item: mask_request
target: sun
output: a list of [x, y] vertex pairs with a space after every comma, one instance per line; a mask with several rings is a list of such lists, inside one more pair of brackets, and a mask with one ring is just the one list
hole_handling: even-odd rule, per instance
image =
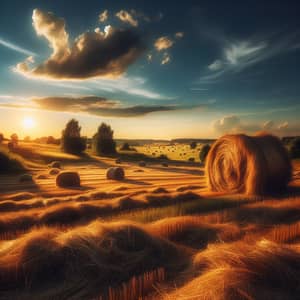
[[35, 127], [35, 120], [33, 118], [29, 117], [25, 117], [23, 120], [23, 127], [26, 129], [31, 129]]

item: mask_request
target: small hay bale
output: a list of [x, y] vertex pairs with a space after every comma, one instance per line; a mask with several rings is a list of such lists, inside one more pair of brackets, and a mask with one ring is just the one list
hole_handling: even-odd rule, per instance
[[165, 163], [162, 163], [163, 168], [164, 167], [168, 167], [168, 164], [164, 162]]
[[58, 174], [56, 178], [56, 185], [59, 187], [79, 187], [80, 185], [80, 177], [78, 173], [76, 172], [65, 171]]
[[255, 136], [248, 136], [243, 134], [231, 135], [226, 135], [217, 140], [212, 146], [206, 158], [206, 174], [209, 188], [214, 191], [220, 191], [234, 193], [243, 193], [249, 195], [260, 195], [271, 194], [285, 190], [291, 178], [292, 166], [287, 152], [278, 137], [263, 133]]
[[33, 178], [31, 174], [22, 174], [19, 178], [19, 182], [23, 183], [24, 182], [33, 182]]
[[122, 163], [121, 159], [116, 159], [115, 162], [117, 164], [121, 164]]
[[54, 161], [50, 163], [49, 166], [51, 168], [55, 168], [60, 169], [61, 167], [61, 163], [58, 161]]
[[125, 173], [123, 168], [121, 167], [112, 167], [107, 170], [106, 175], [107, 179], [116, 180], [123, 180], [125, 176]]
[[146, 167], [146, 162], [143, 161], [139, 162], [138, 166], [139, 165], [141, 167]]
[[49, 175], [56, 175], [60, 173], [60, 169], [56, 168], [52, 168], [51, 170], [50, 168]]
[[41, 180], [44, 179], [48, 179], [47, 175], [45, 174], [39, 174], [39, 176], [38, 174], [36, 178]]

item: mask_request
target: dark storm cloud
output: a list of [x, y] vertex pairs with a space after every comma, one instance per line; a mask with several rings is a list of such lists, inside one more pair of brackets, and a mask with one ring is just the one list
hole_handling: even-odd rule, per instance
[[28, 76], [45, 77], [57, 79], [83, 79], [95, 77], [115, 77], [120, 75], [126, 71], [128, 67], [142, 54], [145, 49], [141, 36], [135, 31], [131, 29], [117, 29], [107, 25], [103, 32], [98, 28], [93, 32], [86, 32], [77, 37], [71, 47], [69, 45], [69, 36], [65, 29], [65, 21], [51, 13], [35, 9], [33, 12], [33, 25], [38, 35], [46, 38], [53, 51], [49, 58], [36, 67], [30, 68], [27, 62], [23, 62], [17, 65], [16, 70], [21, 73]]
[[106, 99], [106, 98], [94, 96], [89, 96], [85, 97], [54, 97], [36, 98], [31, 100], [36, 106], [36, 108], [48, 110], [58, 111], [79, 112], [87, 113], [93, 115], [103, 116], [120, 117], [131, 117], [142, 116], [150, 113], [157, 112], [175, 111], [176, 110], [184, 109], [183, 107], [175, 106], [149, 106], [141, 105], [126, 107], [121, 106], [119, 101]]

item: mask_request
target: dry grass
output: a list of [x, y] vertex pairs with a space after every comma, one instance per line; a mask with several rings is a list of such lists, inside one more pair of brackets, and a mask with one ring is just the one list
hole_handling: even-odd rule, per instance
[[203, 222], [202, 217], [190, 216], [183, 216], [181, 217], [167, 218], [155, 222], [148, 225], [149, 230], [153, 233], [160, 236], [172, 241], [178, 243], [197, 249], [204, 248], [210, 243], [220, 242], [224, 243], [234, 241], [240, 239], [243, 235], [241, 229], [237, 226], [233, 224], [210, 224]]
[[198, 200], [200, 196], [191, 192], [185, 193], [178, 193], [163, 195], [150, 193], [145, 195], [139, 194], [133, 197], [127, 196], [123, 197], [116, 193], [111, 194], [100, 192], [94, 192], [83, 196], [83, 195], [63, 200], [55, 199], [49, 199], [45, 201], [37, 200], [27, 203], [7, 201], [0, 202], [0, 208], [3, 211], [15, 210], [14, 214], [7, 212], [1, 215], [0, 220], [0, 235], [4, 235], [9, 232], [16, 232], [25, 231], [35, 226], [71, 226], [86, 223], [100, 217], [110, 216], [114, 214], [119, 213], [124, 210], [132, 210], [140, 208], [165, 206], [190, 200]]
[[241, 242], [210, 247], [196, 256], [194, 260], [194, 267], [200, 274], [181, 288], [164, 296], [164, 299], [203, 299], [212, 300], [235, 299], [239, 300], [254, 299], [296, 299], [299, 294], [300, 280], [300, 248], [280, 245], [265, 240], [261, 240], [255, 244], [251, 245]]
[[183, 264], [182, 255], [173, 244], [163, 239], [151, 235], [140, 226], [132, 223], [122, 222], [106, 224], [99, 222], [94, 222], [88, 226], [65, 231], [46, 228], [32, 231], [24, 236], [13, 241], [1, 242], [0, 247], [0, 280], [1, 286], [0, 299], [26, 299], [29, 294], [31, 299], [65, 299], [69, 297], [73, 299], [84, 299], [95, 297], [100, 294], [102, 289], [120, 284], [131, 279], [131, 277], [159, 268], [163, 268], [169, 271], [180, 268], [177, 262], [180, 256]]
[[135, 276], [128, 281], [129, 282], [124, 283], [120, 286], [116, 287], [109, 287], [106, 293], [102, 293], [102, 295], [96, 300], [121, 300], [142, 299], [146, 299], [148, 293], [153, 291], [154, 286], [164, 281], [165, 279], [165, 272], [164, 268], [159, 268], [152, 271], [147, 272], [139, 276]]
[[[46, 165], [37, 171], [31, 170], [37, 184], [34, 189], [28, 190], [28, 186], [21, 186], [22, 193], [10, 186], [0, 197], [0, 300], [65, 299], [133, 300], [140, 299], [252, 299], [295, 299], [299, 293], [300, 247], [300, 206], [298, 174], [300, 163], [295, 164], [294, 192], [278, 197], [258, 197], [212, 193], [206, 189], [203, 171], [199, 165], [188, 163], [170, 162], [169, 168], [163, 168], [153, 161], [148, 161], [143, 173], [136, 173], [137, 161], [122, 159], [122, 165], [126, 172], [126, 179], [121, 182], [106, 179], [106, 169], [115, 165], [115, 158], [86, 158], [74, 160], [62, 157], [64, 170], [78, 172], [82, 181], [81, 189], [58, 189], [53, 176], [40, 180], [36, 176], [50, 171]], [[57, 152], [57, 146], [42, 146], [36, 146], [33, 160], [54, 161], [54, 157], [46, 157], [38, 153]], [[176, 145], [158, 145], [156, 156], [164, 154], [169, 157], [176, 152]], [[185, 160], [192, 156], [189, 149], [180, 145], [181, 160]], [[14, 179], [0, 177], [2, 187]]]

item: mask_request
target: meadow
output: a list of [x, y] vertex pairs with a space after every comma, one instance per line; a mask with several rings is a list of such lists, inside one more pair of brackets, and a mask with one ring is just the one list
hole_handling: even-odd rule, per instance
[[[119, 150], [113, 155], [96, 156], [90, 148], [82, 155], [62, 153], [60, 146], [33, 142], [19, 142], [18, 148], [10, 153], [5, 141], [1, 146], [2, 151], [21, 164], [16, 172], [0, 174], [0, 299], [97, 299], [105, 300], [162, 299], [297, 299], [300, 290], [300, 160], [292, 160], [293, 174], [286, 191], [275, 195], [255, 195], [214, 191], [208, 186], [205, 165], [199, 159], [200, 143], [193, 150], [189, 143], [156, 143], [132, 146], [130, 150]], [[57, 187], [56, 179], [59, 174], [68, 171], [77, 172], [80, 176], [80, 187]], [[126, 177], [122, 180], [107, 179], [106, 170], [112, 167], [123, 167]]]

